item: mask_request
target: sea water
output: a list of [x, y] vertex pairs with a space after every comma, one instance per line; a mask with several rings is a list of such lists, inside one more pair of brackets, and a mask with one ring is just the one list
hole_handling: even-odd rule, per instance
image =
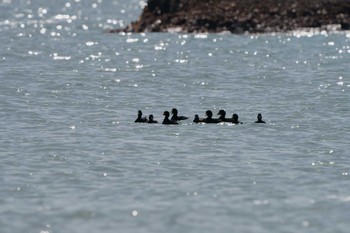
[[[349, 123], [350, 115], [350, 32], [302, 31], [280, 34], [256, 35], [158, 33], [124, 34], [107, 34], [106, 29], [122, 27], [139, 17], [145, 2], [137, 0], [40, 1], [32, 0], [0, 0], [0, 233], [121, 232], [254, 232], [262, 233], [281, 232], [348, 232], [350, 211]], [[164, 112], [175, 107], [189, 119], [175, 126], [140, 124], [133, 123], [139, 109], [146, 115], [153, 114], [156, 120], [162, 122]], [[225, 109], [229, 118], [235, 112], [244, 124], [192, 124], [195, 113], [204, 118], [206, 110], [212, 110], [215, 118], [220, 109]], [[254, 124], [258, 113], [262, 114], [266, 124]]]

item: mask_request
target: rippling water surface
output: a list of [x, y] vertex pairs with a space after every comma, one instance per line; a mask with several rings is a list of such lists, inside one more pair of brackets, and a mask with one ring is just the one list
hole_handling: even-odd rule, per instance
[[[105, 34], [106, 29], [124, 26], [138, 17], [144, 4], [138, 0], [108, 1], [42, 1], [0, 0], [0, 228], [2, 233], [19, 232], [223, 232], [347, 232], [350, 226], [348, 219], [350, 215], [349, 123], [350, 111], [349, 91], [350, 33], [303, 32], [277, 35], [241, 35], [219, 34], [202, 35], [161, 33], [157, 34]], [[180, 114], [191, 118], [177, 126], [134, 124], [138, 109], [162, 122], [163, 112], [177, 106]], [[222, 108], [230, 115], [237, 113], [244, 125], [197, 125], [191, 123], [195, 113], [203, 117], [208, 108], [216, 114]], [[253, 123], [260, 112], [267, 124], [259, 125]]]

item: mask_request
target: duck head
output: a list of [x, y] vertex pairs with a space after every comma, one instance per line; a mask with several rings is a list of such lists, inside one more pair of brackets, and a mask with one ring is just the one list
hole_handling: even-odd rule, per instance
[[173, 115], [177, 115], [178, 114], [178, 110], [175, 108], [173, 108], [171, 112]]
[[226, 115], [226, 112], [224, 110], [220, 110], [217, 115], [219, 115], [223, 117], [227, 116]]
[[213, 113], [211, 112], [213, 111], [208, 110], [206, 111], [206, 115], [208, 118], [212, 118]]
[[170, 114], [168, 111], [164, 111], [163, 115], [167, 118], [171, 115]]

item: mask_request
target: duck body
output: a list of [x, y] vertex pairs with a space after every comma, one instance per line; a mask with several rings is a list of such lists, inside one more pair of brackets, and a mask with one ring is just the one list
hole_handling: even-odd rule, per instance
[[157, 124], [159, 122], [155, 120], [150, 120], [148, 121], [147, 122], [147, 123], [152, 124]]
[[171, 118], [172, 121], [176, 121], [187, 120], [188, 118], [189, 117], [181, 116], [173, 115]]
[[259, 120], [255, 121], [255, 123], [266, 123], [266, 122], [262, 120]]
[[223, 122], [222, 121], [218, 119], [210, 118], [206, 118], [206, 120], [205, 118], [203, 122], [206, 123], [212, 123], [215, 124]]
[[163, 120], [162, 124], [169, 125], [176, 125], [179, 123], [170, 120], [170, 119], [167, 118]]

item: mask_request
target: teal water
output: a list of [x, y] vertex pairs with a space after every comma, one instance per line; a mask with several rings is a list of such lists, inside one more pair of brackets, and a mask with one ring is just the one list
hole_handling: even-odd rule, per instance
[[[348, 219], [350, 212], [349, 125], [350, 109], [349, 94], [350, 32], [303, 32], [273, 35], [241, 35], [219, 34], [202, 35], [162, 33], [158, 34], [104, 34], [107, 28], [122, 26], [138, 18], [144, 1], [37, 1], [1, 0], [0, 6], [0, 232], [193, 232], [347, 232], [350, 226]], [[162, 122], [162, 111], [169, 111], [176, 106], [181, 114], [191, 118], [177, 126], [134, 124], [138, 109]], [[244, 124], [195, 125], [191, 123], [195, 113], [203, 117], [208, 108], [216, 114], [222, 108], [230, 115], [237, 113]], [[253, 124], [259, 112], [268, 124], [261, 125]]]

